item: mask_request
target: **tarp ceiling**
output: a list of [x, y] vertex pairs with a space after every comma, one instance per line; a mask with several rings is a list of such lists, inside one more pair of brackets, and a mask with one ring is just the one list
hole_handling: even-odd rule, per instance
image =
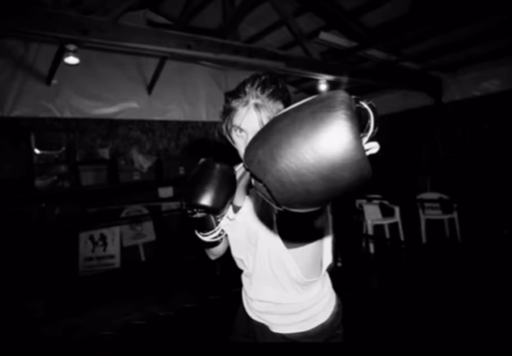
[[230, 70], [188, 63], [168, 61], [152, 94], [148, 95], [147, 86], [159, 60], [153, 58], [87, 50], [80, 52], [81, 64], [76, 67], [61, 65], [51, 86], [45, 85], [45, 79], [57, 47], [49, 44], [24, 42], [12, 39], [0, 41], [0, 85], [2, 92], [0, 99], [0, 116], [9, 117], [105, 118], [192, 121], [218, 121], [224, 92], [231, 89], [250, 73], [238, 70]]

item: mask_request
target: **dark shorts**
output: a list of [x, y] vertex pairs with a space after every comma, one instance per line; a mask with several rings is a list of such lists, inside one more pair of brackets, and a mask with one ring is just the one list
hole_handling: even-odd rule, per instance
[[335, 309], [330, 317], [325, 322], [314, 328], [308, 331], [289, 334], [279, 334], [272, 331], [265, 325], [250, 318], [243, 305], [240, 306], [236, 316], [230, 339], [230, 342], [343, 342], [342, 312], [341, 303], [338, 298]]

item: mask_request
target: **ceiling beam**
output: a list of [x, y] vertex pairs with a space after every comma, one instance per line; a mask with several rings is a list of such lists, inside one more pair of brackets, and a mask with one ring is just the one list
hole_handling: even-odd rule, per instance
[[[449, 19], [434, 21], [428, 21], [419, 15], [413, 15], [403, 16], [388, 22], [372, 30], [367, 39], [358, 45], [343, 51], [343, 57], [348, 58], [370, 49], [384, 45], [399, 44], [406, 42], [413, 43], [450, 30], [455, 29], [463, 25], [473, 23], [476, 21], [482, 21], [485, 14], [480, 15], [474, 14], [454, 16]], [[490, 15], [490, 17], [498, 18], [504, 15], [495, 14], [497, 15]]]
[[355, 81], [379, 84], [384, 86], [414, 90], [430, 93], [439, 90], [440, 84], [438, 79], [411, 72], [404, 76], [402, 71], [392, 70], [367, 72], [359, 70], [352, 72], [345, 67], [335, 63], [300, 57], [273, 50], [232, 42], [176, 32], [162, 31], [76, 15], [54, 11], [27, 8], [17, 12], [0, 12], [0, 30], [9, 35], [39, 39], [71, 41], [88, 48], [107, 49], [133, 52], [139, 55], [168, 56], [173, 59], [190, 62], [210, 62], [231, 67], [249, 70], [266, 70], [279, 73], [314, 78], [323, 78], [331, 80], [348, 77]]
[[451, 52], [433, 59], [421, 62], [421, 65], [429, 69], [434, 69], [459, 66], [459, 69], [483, 60], [480, 58], [488, 58], [493, 56], [498, 60], [500, 56], [504, 56], [512, 52], [511, 42], [509, 38], [503, 38], [488, 41], [475, 46], [468, 47], [463, 50]]
[[236, 8], [236, 4], [235, 0], [222, 0], [222, 24], [227, 23], [227, 22], [231, 17], [234, 13]]
[[151, 78], [150, 82], [149, 82], [147, 90], [150, 96], [153, 92], [155, 87], [162, 73], [168, 58], [167, 56], [162, 56], [159, 60]]
[[349, 10], [350, 14], [355, 18], [358, 18], [363, 16], [369, 13], [381, 8], [386, 5], [391, 1], [389, 0], [374, 0], [372, 1], [368, 1], [351, 10]]
[[408, 53], [412, 56], [417, 56], [418, 52], [423, 52], [422, 48], [431, 48], [451, 42], [458, 45], [462, 41], [478, 36], [490, 36], [491, 39], [496, 33], [499, 36], [502, 31], [505, 34], [509, 33], [511, 28], [511, 18], [507, 13], [500, 16], [492, 16], [478, 20], [471, 19], [463, 22], [459, 22], [456, 27], [449, 26], [443, 27], [443, 31], [434, 30], [419, 36], [415, 36], [401, 40], [396, 44], [401, 47], [404, 52]]
[[454, 62], [446, 63], [442, 65], [436, 65], [434, 70], [444, 73], [452, 73], [467, 67], [488, 62], [501, 60], [506, 59], [508, 63], [512, 62], [512, 47], [508, 46], [495, 51], [481, 52], [474, 56], [468, 58], [464, 58], [462, 62]]
[[[360, 53], [357, 59], [366, 58], [378, 64], [385, 63], [414, 69], [415, 70], [422, 71], [421, 66], [417, 65], [414, 60], [401, 53], [396, 53], [393, 51], [383, 51], [373, 49], [375, 50], [370, 50]], [[344, 63], [350, 63], [350, 58], [343, 57], [343, 51], [339, 51], [345, 49], [350, 48], [350, 41], [349, 41], [334, 34], [322, 32], [318, 37], [319, 42], [337, 50], [331, 51], [328, 50], [321, 53], [324, 60], [331, 60], [340, 61]], [[426, 76], [430, 73], [424, 72]]]
[[46, 84], [47, 86], [51, 86], [53, 82], [55, 76], [62, 62], [63, 57], [65, 53], [65, 47], [61, 44], [60, 44], [57, 49], [55, 53], [50, 67], [48, 73], [46, 77]]
[[102, 6], [99, 9], [95, 16], [107, 18], [111, 20], [118, 21], [124, 14], [128, 12], [132, 9], [144, 8], [148, 7], [146, 6], [147, 1], [143, 0], [113, 0], [109, 1], [104, 1]]
[[222, 34], [219, 30], [208, 28], [198, 27], [185, 25], [184, 20], [193, 7], [194, 1], [192, 0], [186, 1], [182, 8], [177, 20], [166, 10], [159, 6], [158, 0], [148, 0], [154, 2], [147, 8], [156, 14], [169, 22], [170, 23], [163, 23], [158, 21], [154, 21], [149, 18], [146, 19], [146, 25], [150, 27], [163, 30], [184, 32], [196, 35], [218, 38], [222, 38]]
[[270, 0], [273, 9], [278, 15], [281, 19], [290, 33], [295, 39], [299, 44], [299, 45], [306, 55], [313, 58], [318, 58], [314, 51], [311, 47], [309, 43], [309, 39], [305, 36], [302, 30], [297, 23], [293, 17], [289, 14], [284, 6], [282, 1], [274, 0]]
[[[335, 1], [331, 0], [326, 0], [315, 3], [304, 0], [297, 0], [305, 6], [308, 4], [309, 8], [325, 21], [327, 25], [345, 35], [344, 28], [351, 31], [352, 35], [351, 36], [347, 33], [346, 37], [357, 42], [363, 42], [368, 38], [369, 30], [358, 21], [350, 12], [345, 10], [342, 6]], [[381, 49], [381, 51], [394, 57], [396, 62], [401, 62], [409, 59], [404, 57], [403, 54], [393, 50], [385, 49]], [[341, 23], [343, 26], [339, 27]]]
[[[469, 48], [472, 48], [482, 44], [488, 43], [492, 41], [504, 39], [510, 39], [510, 35], [508, 35], [512, 29], [511, 25], [503, 27], [503, 26], [498, 28], [489, 26], [478, 32], [467, 31], [467, 37], [443, 42], [443, 38], [440, 39], [436, 38], [437, 42], [432, 41], [431, 46], [420, 48], [413, 52], [408, 50], [409, 55], [408, 56], [417, 62], [422, 62], [424, 63], [446, 55], [450, 55], [456, 53], [460, 53]], [[512, 45], [512, 40], [510, 40], [510, 44]]]
[[296, 0], [298, 3], [324, 21], [332, 28], [349, 38], [356, 41], [360, 41], [366, 38], [366, 29], [360, 24], [350, 19], [348, 12], [343, 9], [337, 2], [329, 0], [318, 1], [304, 0]]
[[187, 2], [194, 2], [191, 0], [187, 0], [184, 6], [183, 11], [187, 10], [186, 11], [186, 12], [181, 15], [180, 16], [178, 23], [181, 26], [185, 26], [192, 21], [208, 6], [215, 0], [202, 0], [195, 6], [188, 5]]
[[235, 39], [234, 35], [245, 18], [257, 8], [265, 2], [260, 0], [243, 0], [239, 6], [235, 10], [224, 23], [222, 30], [226, 39]]
[[[276, 21], [266, 27], [259, 32], [253, 35], [244, 41], [245, 43], [249, 44], [253, 44], [257, 42], [285, 26], [285, 23], [281, 20]], [[360, 17], [366, 13], [383, 6], [390, 1], [388, 0], [377, 0], [364, 3], [348, 11], [352, 17]], [[303, 7], [300, 7], [292, 12], [292, 17], [296, 19], [305, 15], [309, 13], [309, 11]], [[283, 45], [280, 49], [288, 50], [300, 44], [295, 40], [293, 40]], [[327, 30], [328, 25], [323, 26], [321, 30]]]
[[[252, 44], [259, 41], [274, 32], [280, 29], [285, 26], [284, 20], [279, 19], [266, 27], [259, 32], [253, 35], [244, 41], [247, 44]], [[296, 19], [308, 13], [308, 11], [302, 7], [292, 12], [292, 16]]]
[[194, 0], [186, 0], [183, 5], [177, 20], [176, 22], [176, 26], [179, 27], [183, 27], [185, 26], [188, 19], [193, 8], [193, 5], [197, 2]]
[[148, 19], [146, 22], [147, 26], [151, 28], [164, 30], [169, 31], [189, 33], [189, 34], [222, 39], [224, 39], [223, 34], [221, 31], [214, 29], [210, 29], [198, 27], [188, 26], [184, 27], [180, 27], [176, 25], [158, 22], [153, 21]]
[[[316, 39], [322, 31], [328, 30], [329, 26], [325, 25], [308, 33], [304, 34], [305, 39], [310, 41]], [[299, 45], [298, 41], [299, 40], [295, 39], [293, 40], [288, 42], [278, 47], [279, 50], [286, 51], [291, 49]]]
[[[355, 8], [348, 11], [348, 15], [352, 18], [358, 17], [359, 15], [364, 13], [367, 11], [373, 9], [367, 4], [372, 4], [378, 8], [389, 2], [389, 0], [375, 0], [363, 4]], [[282, 27], [285, 24], [281, 21], [278, 21], [269, 26], [246, 41], [246, 43], [253, 43], [257, 41]], [[334, 28], [330, 24], [326, 24], [320, 28], [306, 34], [306, 37], [311, 39], [314, 37], [318, 36], [319, 32], [323, 31], [327, 31]], [[280, 50], [289, 50], [300, 44], [295, 40], [295, 39], [279, 47]], [[309, 12], [303, 7], [301, 7], [292, 14], [296, 18], [305, 14]]]

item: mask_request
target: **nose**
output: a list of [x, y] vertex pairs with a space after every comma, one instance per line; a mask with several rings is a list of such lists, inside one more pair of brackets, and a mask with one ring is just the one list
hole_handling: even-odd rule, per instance
[[249, 144], [256, 134], [254, 131], [253, 133], [249, 133], [247, 137], [246, 142], [245, 141], [246, 146], [249, 145]]

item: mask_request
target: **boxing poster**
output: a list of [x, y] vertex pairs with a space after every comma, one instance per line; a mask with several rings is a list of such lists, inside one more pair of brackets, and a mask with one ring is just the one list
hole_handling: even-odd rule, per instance
[[[149, 220], [143, 221], [135, 221], [131, 223], [121, 226], [121, 234], [123, 247], [126, 247], [149, 242], [156, 240], [154, 228], [152, 220]], [[126, 217], [142, 215], [149, 215], [150, 213], [148, 209], [142, 206], [132, 206], [127, 208], [122, 212], [121, 217], [126, 218]]]
[[82, 273], [101, 271], [120, 267], [121, 255], [120, 227], [113, 227], [112, 228], [108, 228], [82, 232], [79, 235], [79, 272]]

